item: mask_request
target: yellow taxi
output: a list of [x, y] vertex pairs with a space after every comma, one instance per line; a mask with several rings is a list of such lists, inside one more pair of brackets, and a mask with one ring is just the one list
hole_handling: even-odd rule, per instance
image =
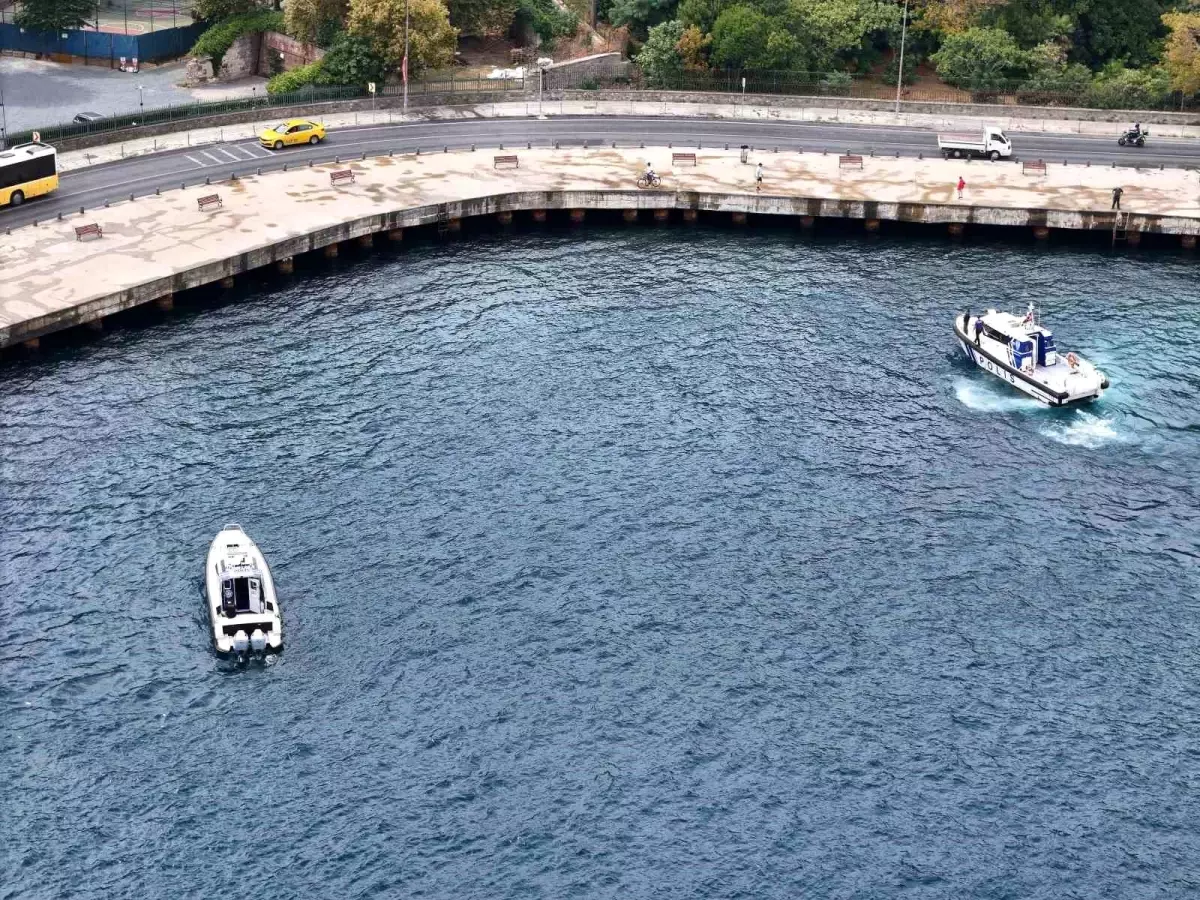
[[325, 125], [310, 120], [298, 119], [293, 119], [271, 128], [267, 129], [260, 133], [259, 138], [261, 145], [270, 149], [278, 150], [288, 145], [307, 144], [315, 145], [324, 140], [326, 134]]

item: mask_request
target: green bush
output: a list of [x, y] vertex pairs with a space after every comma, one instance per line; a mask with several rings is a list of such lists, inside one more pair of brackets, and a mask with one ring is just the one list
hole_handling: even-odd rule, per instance
[[649, 31], [647, 40], [634, 59], [645, 75], [648, 87], [676, 87], [683, 72], [683, 61], [678, 51], [678, 44], [683, 32], [683, 25], [675, 20], [654, 26]]
[[383, 83], [385, 75], [385, 60], [372, 50], [370, 40], [341, 32], [323, 59], [323, 72], [322, 83], [334, 85], [359, 86], [372, 82]]
[[1028, 74], [1033, 62], [1030, 54], [1022, 50], [1010, 34], [997, 28], [974, 27], [965, 31], [947, 36], [938, 52], [931, 57], [941, 78], [949, 84], [965, 89], [978, 91], [1001, 90], [1014, 79], [1022, 78]]
[[194, 57], [208, 57], [212, 58], [214, 75], [219, 71], [223, 57], [233, 43], [243, 35], [259, 32], [284, 30], [284, 20], [282, 12], [268, 10], [234, 16], [217, 23], [202, 33], [189, 53]]
[[1163, 69], [1157, 67], [1141, 69], [1127, 69], [1119, 65], [1108, 65], [1092, 84], [1086, 95], [1087, 106], [1110, 109], [1149, 109], [1163, 106], [1170, 100], [1170, 78]]
[[545, 41], [549, 42], [560, 36], [569, 36], [575, 33], [579, 25], [579, 18], [573, 13], [562, 10], [551, 0], [519, 0], [516, 15], [517, 24], [527, 24]]
[[310, 85], [323, 84], [323, 60], [319, 60], [311, 64], [301, 66], [274, 76], [269, 79], [267, 86], [268, 95], [285, 94], [292, 93]]
[[847, 72], [829, 72], [822, 77], [820, 84], [822, 94], [833, 96], [850, 96], [854, 78]]

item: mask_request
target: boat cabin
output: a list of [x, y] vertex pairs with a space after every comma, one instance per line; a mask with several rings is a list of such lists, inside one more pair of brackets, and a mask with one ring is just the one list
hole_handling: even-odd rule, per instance
[[1008, 313], [997, 313], [991, 310], [983, 319], [983, 335], [1007, 348], [1009, 365], [1021, 371], [1031, 373], [1036, 367], [1047, 368], [1055, 366], [1058, 361], [1056, 345], [1052, 332], [1032, 321], [1032, 310], [1024, 319]]
[[253, 566], [247, 562], [239, 565], [221, 564], [221, 614], [228, 618], [246, 614], [258, 615], [267, 611], [268, 606], [263, 595], [262, 574]]

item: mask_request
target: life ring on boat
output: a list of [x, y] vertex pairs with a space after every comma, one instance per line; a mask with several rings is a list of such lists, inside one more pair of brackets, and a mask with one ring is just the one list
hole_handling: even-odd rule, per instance
[[1079, 365], [1079, 361], [1077, 356], [1073, 352], [1069, 352], [1066, 356], [1067, 363], [1071, 369], [1076, 369]]

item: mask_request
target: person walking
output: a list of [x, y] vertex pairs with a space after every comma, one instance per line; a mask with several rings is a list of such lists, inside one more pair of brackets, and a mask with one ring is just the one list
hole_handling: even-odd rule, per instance
[[756, 192], [760, 192], [763, 181], [764, 173], [762, 162], [757, 165], [755, 174], [756, 186]]
[[963, 193], [966, 186], [965, 180], [960, 176], [957, 183], [957, 195], [959, 200], [963, 199]]
[[984, 329], [984, 324], [981, 317], [977, 317], [974, 326], [975, 345], [980, 346], [982, 333]]
[[1121, 197], [1123, 193], [1123, 188], [1119, 186], [1113, 188], [1112, 193], [1112, 204], [1111, 209], [1117, 210], [1121, 210]]

